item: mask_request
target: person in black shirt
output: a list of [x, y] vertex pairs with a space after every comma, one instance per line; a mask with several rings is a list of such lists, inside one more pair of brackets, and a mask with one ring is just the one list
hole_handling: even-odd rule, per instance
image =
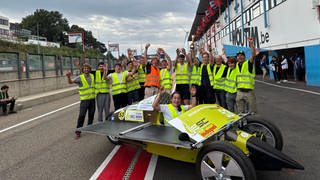
[[[202, 63], [200, 66], [200, 70], [201, 82], [199, 90], [199, 104], [214, 104], [216, 100], [214, 94], [213, 85], [212, 87], [213, 80], [213, 76], [212, 73], [213, 69], [213, 65], [211, 64], [209, 64], [209, 58], [211, 58], [210, 54], [208, 52], [204, 52], [202, 55]], [[211, 77], [212, 79], [210, 79], [210, 75]], [[209, 73], [208, 71], [209, 69]], [[212, 84], [211, 82], [212, 80]]]
[[9, 110], [9, 114], [14, 113], [16, 113], [16, 111], [14, 111], [15, 101], [17, 98], [15, 97], [10, 97], [8, 93], [9, 87], [10, 86], [4, 85], [1, 87], [0, 98], [0, 105], [2, 106], [3, 114], [6, 115], [7, 115], [8, 111], [7, 113], [7, 104], [10, 104]]

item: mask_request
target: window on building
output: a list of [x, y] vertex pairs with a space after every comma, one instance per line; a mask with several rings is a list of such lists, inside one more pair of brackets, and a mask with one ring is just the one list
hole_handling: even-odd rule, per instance
[[239, 16], [236, 20], [236, 28], [242, 27], [241, 26], [241, 16]]
[[261, 14], [260, 3], [259, 1], [258, 4], [257, 2], [254, 6], [253, 4], [252, 10], [252, 14], [253, 16], [252, 17], [253, 19], [257, 17]]

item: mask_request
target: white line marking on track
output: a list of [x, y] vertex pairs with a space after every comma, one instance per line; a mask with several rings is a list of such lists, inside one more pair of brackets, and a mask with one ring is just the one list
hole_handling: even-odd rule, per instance
[[152, 154], [152, 156], [150, 160], [149, 165], [147, 169], [147, 170], [144, 180], [152, 180], [153, 178], [157, 163], [158, 155]]
[[312, 94], [316, 95], [320, 95], [320, 93], [307, 90], [300, 89], [296, 88], [288, 87], [277, 85], [270, 83], [258, 80], [256, 80], [257, 82], [266, 84], [272, 86], [281, 88], [293, 90], [303, 92]]
[[65, 106], [55, 110], [39, 116], [28, 120], [18, 124], [12, 126], [4, 129], [0, 130], [0, 134], [1, 133], [8, 131], [12, 129], [28, 123], [39, 119], [46, 116], [50, 115], [57, 112], [68, 108], [75, 105], [80, 103], [80, 101], [77, 102], [66, 106]]
[[120, 145], [115, 146], [114, 148], [104, 161], [95, 172], [91, 177], [90, 180], [96, 180], [107, 165], [119, 149], [120, 147]]

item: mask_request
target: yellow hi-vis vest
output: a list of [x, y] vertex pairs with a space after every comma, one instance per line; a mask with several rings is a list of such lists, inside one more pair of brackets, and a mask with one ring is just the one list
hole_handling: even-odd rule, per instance
[[[130, 92], [134, 90], [139, 89], [141, 88], [139, 82], [139, 78], [137, 73], [134, 74], [130, 76], [133, 78], [133, 79], [129, 81], [127, 81], [127, 86], [126, 84], [127, 90], [127, 92]], [[124, 71], [127, 72], [129, 71]]]
[[101, 72], [100, 70], [96, 70], [95, 79], [95, 92], [96, 94], [101, 93], [109, 93], [109, 81], [103, 79], [105, 78], [101, 77]]
[[144, 67], [140, 64], [138, 69], [139, 83], [144, 83], [145, 82], [146, 72], [146, 67]]
[[201, 81], [200, 83], [200, 71], [199, 73], [200, 68], [194, 65], [193, 66], [191, 76], [190, 84], [191, 83], [193, 85], [200, 85]]
[[236, 74], [236, 69], [233, 69], [233, 70], [229, 68], [228, 67], [227, 75], [225, 81], [225, 91], [226, 91], [230, 93], [236, 93], [237, 89], [236, 80], [237, 72]]
[[121, 93], [125, 93], [127, 92], [126, 87], [126, 72], [122, 72], [121, 75], [122, 73], [122, 79], [121, 83], [120, 80], [118, 78], [117, 73], [113, 72], [115, 73], [112, 73], [112, 95], [116, 95]]
[[82, 87], [79, 87], [79, 90], [80, 100], [87, 100], [94, 99], [95, 97], [95, 91], [94, 87], [95, 87], [94, 79], [94, 75], [90, 74], [91, 82], [91, 84], [89, 85], [86, 79], [84, 74], [82, 74], [81, 73], [80, 78], [82, 85]]
[[164, 89], [170, 89], [171, 91], [172, 85], [172, 76], [170, 72], [169, 73], [168, 69], [164, 68], [166, 69], [161, 69], [160, 72], [160, 84], [163, 88], [164, 86]]
[[[171, 104], [168, 104], [168, 108], [171, 114], [172, 118], [173, 119], [179, 116], [178, 115], [178, 114], [175, 107]], [[183, 105], [180, 105], [182, 111], [181, 112], [182, 115], [185, 111], [185, 109]], [[165, 122], [167, 123], [171, 120], [166, 119], [165, 118]]]
[[241, 69], [241, 71], [240, 71], [238, 63], [236, 65], [236, 69], [237, 75], [236, 79], [237, 83], [237, 88], [250, 89], [254, 89], [255, 79], [254, 81], [255, 74], [254, 67], [252, 73], [249, 72], [249, 60], [245, 60], [247, 61], [243, 62]]
[[[206, 65], [209, 78], [210, 82], [210, 85], [213, 86], [214, 86], [214, 81], [213, 74], [210, 68], [210, 64], [208, 64]], [[201, 64], [200, 70], [199, 73], [200, 74], [199, 81], [199, 85], [201, 85], [202, 75], [202, 71], [204, 64]]]
[[184, 63], [182, 66], [179, 62], [177, 65], [176, 74], [176, 84], [189, 84], [190, 78], [190, 74], [188, 70], [188, 66], [187, 63]]
[[217, 72], [217, 67], [215, 64], [214, 67], [213, 73], [214, 77], [214, 89], [223, 90], [224, 90], [225, 82], [225, 78], [223, 77], [222, 76], [226, 67], [224, 64], [221, 64], [219, 69], [217, 73], [216, 70]]

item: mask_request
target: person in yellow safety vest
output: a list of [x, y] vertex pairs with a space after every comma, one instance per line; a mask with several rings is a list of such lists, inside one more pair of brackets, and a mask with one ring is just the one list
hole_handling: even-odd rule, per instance
[[83, 127], [84, 122], [87, 110], [88, 112], [88, 125], [92, 124], [94, 119], [95, 107], [95, 96], [96, 98], [95, 91], [95, 86], [94, 75], [90, 73], [91, 71], [91, 67], [89, 64], [85, 63], [82, 66], [82, 74], [81, 74], [73, 79], [71, 79], [71, 72], [68, 72], [66, 75], [68, 79], [68, 83], [71, 84], [75, 83], [79, 86], [80, 104], [80, 108], [75, 134], [76, 132], [76, 139], [80, 138], [81, 134], [81, 133], [82, 132], [77, 129]]
[[199, 75], [200, 73], [199, 79], [199, 83], [200, 81], [198, 96], [199, 94], [199, 104], [214, 104], [216, 100], [215, 99], [213, 87], [214, 83], [213, 74], [213, 65], [209, 63], [209, 59], [212, 58], [210, 54], [207, 52], [203, 52], [202, 55], [202, 62], [200, 66]]
[[216, 99], [218, 104], [223, 107], [226, 108], [227, 108], [225, 92], [225, 78], [227, 74], [228, 68], [223, 63], [222, 64], [223, 60], [221, 55], [217, 55], [214, 57], [215, 63], [213, 70], [214, 85], [213, 87], [215, 94]]
[[161, 87], [160, 94], [156, 96], [156, 97], [152, 105], [152, 106], [155, 111], [162, 112], [165, 120], [164, 125], [169, 125], [168, 122], [173, 119], [181, 115], [181, 114], [197, 105], [196, 94], [196, 87], [194, 86], [192, 86], [190, 90], [190, 92], [192, 99], [192, 103], [189, 105], [182, 105], [181, 100], [181, 94], [178, 92], [177, 91], [172, 94], [171, 97], [171, 103], [169, 104], [160, 104], [160, 96], [165, 93], [165, 91], [163, 87]]
[[172, 81], [171, 63], [171, 59], [168, 55], [162, 48], [158, 48], [158, 53], [160, 57], [161, 62], [160, 79], [160, 86], [163, 87], [164, 87], [165, 91], [167, 94], [171, 94], [173, 79]]
[[[176, 91], [180, 92], [182, 96], [181, 99], [182, 97], [183, 104], [187, 105], [190, 104], [190, 74], [192, 66], [192, 63], [189, 56], [186, 53], [185, 49], [184, 48], [182, 49], [177, 49], [176, 52], [177, 53], [175, 65], [175, 73]], [[185, 58], [187, 61], [187, 63], [185, 63]]]
[[139, 100], [139, 91], [140, 87], [139, 80], [138, 72], [136, 69], [134, 73], [133, 70], [135, 65], [136, 68], [137, 66], [136, 62], [130, 61], [127, 64], [127, 72], [132, 72], [133, 74], [129, 76], [128, 75], [127, 81], [127, 85], [128, 101], [128, 105], [130, 105], [135, 102], [138, 102]]
[[237, 92], [236, 77], [237, 73], [236, 75], [235, 65], [236, 67], [236, 61], [234, 57], [230, 57], [227, 62], [228, 68], [228, 69], [225, 81], [226, 100], [227, 108], [230, 111], [237, 113], [236, 110], [236, 100]]
[[116, 63], [114, 67], [115, 68], [115, 72], [110, 74], [104, 78], [112, 81], [112, 95], [114, 103], [115, 110], [127, 106], [127, 99], [128, 101], [127, 94], [127, 86], [126, 88], [127, 77], [133, 74], [132, 72], [122, 72], [122, 66], [120, 63]]
[[140, 63], [138, 67], [139, 85], [140, 83], [139, 96], [139, 101], [143, 100], [144, 98], [145, 87], [144, 86], [146, 74], [146, 66], [142, 65], [144, 64], [142, 63], [141, 62], [146, 62], [146, 59], [145, 61], [144, 56], [141, 56], [139, 61], [140, 61]]
[[246, 60], [245, 53], [242, 51], [237, 52], [237, 60], [238, 62], [236, 66], [237, 76], [237, 94], [236, 101], [239, 114], [240, 113], [245, 113], [246, 111], [246, 106], [248, 103], [248, 112], [251, 113], [256, 113], [257, 111], [255, 93], [254, 95], [255, 74], [254, 65], [253, 61], [256, 55], [253, 39], [250, 36], [248, 39], [249, 45], [251, 49], [251, 56], [249, 60]]
[[154, 57], [151, 59], [151, 63], [147, 62], [147, 52], [150, 45], [148, 42], [145, 47], [144, 56], [144, 61], [141, 62], [142, 66], [146, 66], [146, 72], [145, 85], [144, 83], [145, 89], [145, 94], [144, 98], [147, 98], [152, 96], [158, 93], [160, 88], [160, 69], [157, 67], [158, 63], [158, 57]]
[[110, 86], [109, 81], [104, 79], [104, 74], [106, 74], [106, 76], [108, 72], [107, 65], [108, 64], [104, 64], [104, 62], [99, 62], [98, 65], [98, 70], [95, 71], [95, 86], [96, 100], [98, 112], [98, 121], [101, 122], [103, 121], [103, 111], [106, 119], [110, 112], [110, 100], [111, 98], [109, 92], [110, 90]]

